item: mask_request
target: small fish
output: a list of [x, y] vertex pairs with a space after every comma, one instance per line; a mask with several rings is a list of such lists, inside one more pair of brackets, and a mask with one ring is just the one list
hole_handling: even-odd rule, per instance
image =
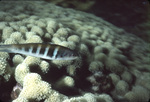
[[38, 57], [45, 59], [52, 60], [73, 60], [77, 58], [78, 56], [79, 55], [72, 50], [66, 47], [61, 46], [56, 44], [51, 44], [35, 43], [28, 43], [26, 44], [14, 44], [4, 45], [0, 45], [0, 52], [16, 53], [27, 55], [31, 56]]

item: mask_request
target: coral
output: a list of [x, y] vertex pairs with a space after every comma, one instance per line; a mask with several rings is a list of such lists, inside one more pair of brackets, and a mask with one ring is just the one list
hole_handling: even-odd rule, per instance
[[25, 26], [22, 26], [19, 28], [19, 32], [22, 32], [20, 33], [24, 34], [29, 31], [28, 30]]
[[122, 95], [123, 95], [127, 92], [129, 91], [129, 84], [128, 86], [127, 82], [121, 80], [119, 81], [118, 82], [115, 87], [116, 87], [116, 90], [117, 94]]
[[81, 37], [82, 40], [85, 40], [89, 38], [89, 33], [87, 31], [83, 31]]
[[80, 48], [80, 52], [83, 56], [84, 55], [88, 56], [89, 55], [89, 51], [87, 46], [85, 44], [81, 44], [79, 50]]
[[64, 102], [62, 101], [68, 99], [68, 97], [57, 92], [53, 90], [52, 90], [50, 95], [49, 98], [48, 98], [43, 102]]
[[37, 35], [36, 34], [35, 32], [26, 32], [25, 35], [26, 39], [30, 39], [33, 35]]
[[73, 50], [77, 47], [76, 46], [74, 42], [71, 42], [63, 41], [58, 44], [69, 48]]
[[87, 93], [84, 95], [79, 97], [67, 99], [62, 102], [113, 102], [112, 98], [108, 95], [104, 94], [99, 95], [95, 95], [91, 93]]
[[21, 43], [21, 41], [23, 38], [22, 34], [19, 32], [13, 32], [10, 36], [10, 38], [14, 38], [14, 40]]
[[4, 76], [3, 77], [5, 81], [9, 81], [9, 80], [11, 76], [12, 72], [9, 65], [7, 65], [7, 62], [5, 58], [0, 58], [0, 76]]
[[41, 20], [35, 22], [35, 23], [38, 27], [42, 28], [46, 27], [46, 25], [44, 21], [44, 20], [41, 19]]
[[73, 98], [64, 100], [63, 102], [78, 102], [76, 101], [83, 102], [87, 102], [87, 100], [83, 97], [76, 97], [78, 98]]
[[23, 63], [22, 63], [18, 65], [15, 70], [15, 78], [18, 83], [22, 85], [23, 85], [23, 81], [25, 76], [29, 73], [29, 68], [27, 64]]
[[4, 29], [3, 27], [2, 35], [2, 39], [6, 40], [6, 39], [10, 37], [10, 36], [13, 31], [12, 27], [7, 27], [7, 25]]
[[31, 28], [31, 32], [34, 32], [38, 34], [36, 35], [43, 36], [44, 34], [44, 33], [40, 27], [38, 26], [34, 26]]
[[93, 94], [89, 93], [87, 93], [83, 96], [87, 101], [88, 102], [96, 102], [97, 99], [96, 98]]
[[86, 79], [89, 80], [92, 84], [92, 85], [91, 89], [95, 92], [108, 92], [114, 88], [111, 77], [109, 76], [102, 75], [104, 74], [101, 72], [97, 72], [99, 71], [95, 72], [92, 76], [90, 76]]
[[62, 88], [61, 87], [63, 88], [64, 87], [74, 87], [75, 84], [73, 78], [69, 76], [64, 76], [66, 77], [62, 77], [56, 84], [56, 87]]
[[9, 54], [6, 52], [0, 52], [0, 58], [4, 58], [5, 59], [9, 58]]
[[38, 65], [39, 65], [41, 61], [40, 58], [33, 57], [31, 56], [27, 56], [23, 62], [24, 63], [29, 66]]
[[105, 94], [100, 94], [102, 95], [96, 96], [97, 100], [97, 102], [113, 102], [113, 100], [109, 95]]
[[102, 62], [106, 62], [107, 60], [107, 55], [103, 53], [98, 53], [100, 54], [95, 54], [94, 59], [99, 61]]
[[24, 60], [24, 58], [20, 55], [15, 55], [12, 60], [15, 66], [16, 65], [17, 65], [23, 62]]
[[117, 75], [113, 73], [109, 74], [109, 76], [110, 76], [112, 80], [114, 85], [115, 85], [119, 82], [117, 81], [120, 81], [120, 77]]
[[[62, 37], [67, 38], [69, 32], [68, 31], [66, 28], [59, 28], [55, 34], [58, 35], [60, 36], [58, 37]], [[54, 36], [55, 36], [55, 35], [54, 34]]]
[[14, 38], [9, 38], [7, 39], [6, 39], [4, 43], [7, 44], [17, 44], [17, 40], [16, 42]]
[[[51, 28], [53, 32], [53, 29], [55, 31], [58, 25], [56, 21], [52, 19], [51, 20], [49, 19], [47, 23], [47, 28], [46, 26], [47, 31], [51, 34], [54, 34], [52, 33], [51, 32]], [[50, 29], [50, 30], [49, 31], [49, 29]]]
[[70, 35], [72, 36], [69, 36], [67, 40], [70, 41], [74, 41], [72, 42], [79, 43], [80, 41], [80, 40], [79, 36], [75, 35]]
[[19, 97], [23, 97], [29, 100], [35, 99], [39, 101], [44, 99], [48, 97], [50, 92], [51, 92], [51, 87], [47, 82], [43, 81], [42, 80], [40, 76], [41, 75], [39, 75], [35, 73], [30, 73], [26, 75], [24, 79], [23, 86], [23, 88], [20, 94], [19, 93]]
[[121, 76], [122, 80], [127, 81], [125, 82], [131, 83], [133, 80], [131, 73], [127, 72], [129, 71], [124, 71], [122, 75]]
[[[52, 102], [73, 102], [78, 101], [89, 102], [122, 102], [123, 99], [138, 102], [138, 99], [142, 101], [146, 101], [150, 98], [149, 94], [150, 90], [150, 69], [149, 56], [150, 50], [148, 44], [139, 38], [105, 21], [101, 18], [87, 13], [71, 9], [63, 8], [50, 4], [44, 1], [35, 1], [37, 2], [30, 1], [10, 2], [2, 1], [0, 4], [0, 37], [1, 44], [9, 44], [32, 43], [54, 43], [74, 50], [79, 56], [76, 60], [53, 60], [51, 61], [40, 58], [16, 54], [14, 53], [0, 52], [0, 90], [0, 98], [6, 102], [11, 98], [1, 94], [7, 94], [11, 92], [16, 83], [19, 83], [23, 88], [19, 94], [15, 90], [14, 94], [17, 94], [17, 99], [13, 100], [13, 102], [23, 102], [34, 101], [41, 102], [39, 101]], [[2, 88], [4, 86], [11, 89]]]
[[76, 44], [74, 42], [70, 41], [69, 40], [68, 45], [67, 47], [73, 50], [75, 50], [76, 46]]
[[37, 36], [39, 35], [35, 35], [31, 36], [30, 34], [30, 37], [28, 36], [25, 42], [28, 43], [42, 43], [43, 42], [41, 38], [42, 37]]
[[44, 36], [45, 39], [51, 39], [51, 35], [48, 33], [47, 32]]
[[96, 72], [100, 70], [101, 72], [104, 68], [104, 67], [103, 63], [102, 63], [98, 61], [94, 61], [90, 63], [89, 67], [89, 71], [94, 72]]
[[97, 54], [102, 51], [102, 50], [101, 46], [96, 46], [94, 49], [94, 53]]
[[149, 91], [146, 89], [140, 86], [134, 86], [131, 92], [130, 90], [129, 92], [125, 94], [125, 98], [130, 102], [148, 102], [149, 98]]
[[137, 81], [136, 79], [136, 84], [140, 85], [148, 89], [149, 91], [150, 87], [150, 76], [149, 78], [150, 74], [150, 73], [146, 72], [145, 73], [141, 73], [140, 77]]
[[[2, 30], [6, 27], [7, 23], [5, 22], [0, 22], [0, 30]], [[4, 32], [5, 32], [5, 31], [4, 30]]]
[[112, 71], [110, 72], [118, 73], [122, 73], [124, 70], [124, 66], [117, 60], [112, 58], [108, 58], [107, 61], [106, 63], [105, 61], [106, 69]]
[[59, 38], [55, 37], [53, 37], [52, 40], [52, 42], [56, 44], [60, 44], [61, 42], [61, 40]]
[[70, 65], [73, 61], [69, 60], [53, 60], [52, 62], [56, 65], [57, 65], [58, 68], [60, 68], [64, 66]]
[[16, 99], [11, 102], [29, 102], [26, 98], [22, 97], [20, 97]]
[[48, 72], [50, 68], [50, 64], [46, 61], [43, 60], [43, 62], [42, 60], [39, 66], [43, 73], [47, 73]]
[[72, 76], [74, 76], [76, 73], [76, 66], [74, 65], [68, 65], [67, 68], [67, 73]]

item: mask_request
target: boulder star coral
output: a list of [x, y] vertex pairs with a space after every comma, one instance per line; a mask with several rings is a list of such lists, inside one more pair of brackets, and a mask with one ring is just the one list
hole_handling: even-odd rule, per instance
[[[147, 43], [134, 35], [127, 32], [91, 14], [71, 9], [63, 8], [53, 5], [44, 1], [1, 1], [0, 6], [0, 40], [1, 44], [10, 44], [33, 43], [49, 43], [49, 42], [67, 47], [76, 51], [80, 56], [79, 60], [63, 61], [51, 61], [29, 56], [14, 54], [9, 54], [5, 52], [0, 52], [0, 100], [7, 102], [11, 100], [10, 96], [4, 95], [12, 91], [12, 90], [16, 83], [22, 84], [23, 88], [20, 93], [13, 102], [28, 102], [32, 101], [41, 102], [73, 102], [77, 101], [86, 102], [122, 102], [123, 99], [131, 101], [138, 102], [138, 100], [147, 101], [150, 97], [150, 84], [149, 86], [150, 78], [149, 78], [150, 72], [149, 65], [150, 67], [149, 56], [150, 50]], [[7, 86], [12, 89], [2, 88], [3, 86]], [[65, 85], [65, 89], [61, 88]], [[142, 91], [142, 93], [138, 93], [138, 91]], [[54, 85], [57, 84], [57, 87]]]

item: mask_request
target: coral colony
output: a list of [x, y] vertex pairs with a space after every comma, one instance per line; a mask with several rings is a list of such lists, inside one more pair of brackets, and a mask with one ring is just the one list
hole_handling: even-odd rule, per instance
[[[43, 1], [34, 1], [36, 2], [25, 1], [21, 2], [1, 1], [0, 6], [0, 45], [8, 45], [18, 44], [16, 45], [31, 43], [49, 43], [64, 47], [79, 53], [80, 57], [73, 60], [49, 60], [34, 56], [35, 57], [17, 53], [0, 52], [0, 100], [6, 102], [10, 101], [15, 102], [64, 102], [145, 102], [149, 100], [150, 96], [150, 67], [149, 56], [150, 50], [147, 43], [134, 35], [130, 34], [119, 28], [91, 14], [79, 11], [76, 11], [72, 9], [62, 8]], [[60, 50], [53, 50], [56, 52]], [[3, 94], [10, 94], [8, 96]]]

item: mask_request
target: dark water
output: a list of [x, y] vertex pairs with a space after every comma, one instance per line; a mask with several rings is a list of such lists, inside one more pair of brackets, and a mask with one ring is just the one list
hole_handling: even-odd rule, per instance
[[115, 25], [124, 29], [128, 32], [132, 33], [140, 37], [144, 40], [148, 42], [150, 41], [148, 38], [150, 38], [150, 25], [147, 24], [150, 23], [150, 4], [148, 0], [110, 0], [96, 0], [96, 2], [93, 7], [89, 9], [89, 12], [93, 13], [97, 16], [101, 17], [107, 21]]

